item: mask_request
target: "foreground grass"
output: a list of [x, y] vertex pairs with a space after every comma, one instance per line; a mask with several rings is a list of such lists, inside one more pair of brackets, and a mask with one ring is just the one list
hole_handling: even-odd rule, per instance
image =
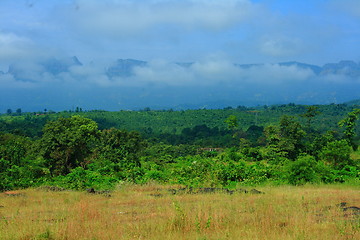
[[360, 187], [335, 185], [331, 186], [315, 186], [293, 187], [287, 186], [258, 188], [266, 194], [253, 194], [236, 193], [232, 195], [224, 193], [202, 194], [186, 194], [172, 195], [168, 193], [164, 187], [152, 185], [146, 186], [130, 186], [124, 187], [112, 193], [110, 197], [102, 195], [94, 195], [76, 191], [53, 192], [31, 189], [22, 191], [20, 195], [8, 196], [4, 193], [0, 194], [0, 240], [27, 239], [171, 239], [313, 239], [360, 239], [360, 222], [359, 217], [344, 211], [336, 205], [342, 202], [347, 202], [349, 206], [360, 206]]

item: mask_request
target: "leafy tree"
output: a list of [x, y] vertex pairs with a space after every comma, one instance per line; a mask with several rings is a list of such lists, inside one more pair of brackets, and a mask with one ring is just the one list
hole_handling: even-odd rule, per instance
[[270, 125], [265, 128], [264, 133], [266, 138], [267, 144], [267, 150], [262, 151], [266, 156], [280, 157], [286, 157], [294, 161], [298, 155], [304, 148], [303, 143], [303, 137], [305, 136], [305, 132], [303, 131], [299, 122], [295, 121], [294, 117], [290, 116], [283, 116], [280, 121], [279, 126]]
[[181, 144], [176, 146], [171, 145], [162, 143], [156, 143], [158, 144], [153, 144], [149, 146], [144, 150], [144, 154], [143, 159], [145, 159], [145, 161], [150, 161], [155, 163], [159, 165], [163, 165], [167, 163], [173, 163], [175, 158], [181, 157], [185, 157], [191, 155], [195, 155], [198, 153], [198, 149], [196, 146], [192, 145], [185, 145]]
[[7, 114], [10, 115], [11, 115], [13, 111], [11, 110], [13, 109], [7, 109]]
[[264, 129], [264, 127], [253, 125], [251, 125], [246, 131], [246, 138], [254, 145], [259, 143], [259, 141], [258, 141], [260, 137], [263, 137]]
[[295, 159], [297, 156], [302, 150], [304, 148], [303, 143], [303, 138], [305, 135], [305, 131], [303, 131], [301, 126], [299, 122], [295, 121], [295, 118], [291, 116], [286, 116], [286, 115], [281, 117], [280, 122], [280, 134], [281, 138], [280, 139], [279, 146], [283, 149], [288, 152], [288, 157], [291, 159]]
[[46, 124], [43, 130], [44, 133], [40, 141], [40, 149], [42, 155], [45, 159], [52, 175], [64, 175], [70, 172], [70, 170], [79, 166], [85, 167], [89, 163], [89, 159], [86, 159], [91, 155], [96, 138], [99, 134], [98, 126], [95, 121], [79, 116], [73, 116], [70, 118], [60, 118]]
[[337, 168], [338, 168], [342, 167], [351, 163], [350, 155], [351, 151], [351, 148], [346, 140], [342, 139], [343, 140], [337, 140], [327, 143], [327, 145], [321, 150], [320, 154], [320, 158], [326, 162], [330, 163]]
[[234, 130], [239, 126], [237, 117], [235, 115], [231, 115], [225, 120], [225, 124], [226, 123], [229, 130]]
[[348, 142], [351, 147], [352, 147], [354, 151], [356, 150], [358, 146], [355, 141], [355, 139], [356, 131], [355, 133], [356, 123], [359, 117], [360, 113], [360, 109], [353, 110], [355, 111], [350, 112], [346, 118], [342, 120], [338, 123], [340, 127], [344, 127], [345, 128], [344, 133], [345, 136], [344, 137]]
[[17, 108], [19, 109], [16, 109], [16, 113], [17, 115], [21, 115], [22, 113], [22, 112], [21, 108]]
[[113, 128], [101, 131], [99, 138], [99, 144], [96, 150], [96, 158], [94, 162], [96, 166], [95, 168], [101, 168], [104, 173], [117, 173], [126, 179], [128, 176], [128, 172], [136, 168], [141, 167], [140, 158], [140, 154], [143, 149], [146, 145], [144, 141], [138, 132], [129, 132], [124, 130], [120, 130]]
[[22, 161], [26, 156], [31, 143], [29, 139], [21, 136], [19, 136], [12, 134], [0, 134], [0, 158], [2, 158], [5, 160], [9, 161], [9, 163], [15, 165], [20, 166]]
[[330, 142], [332, 142], [336, 140], [335, 133], [337, 132], [331, 131], [327, 131], [327, 132], [321, 135], [316, 136], [312, 141], [309, 141], [306, 143], [307, 147], [307, 153], [317, 158], [318, 160], [319, 156], [319, 155], [323, 148]]
[[307, 110], [304, 114], [299, 115], [306, 118], [307, 120], [307, 126], [310, 132], [311, 128], [311, 122], [313, 118], [321, 113], [322, 112], [318, 111], [319, 107], [317, 106], [309, 106], [308, 105]]

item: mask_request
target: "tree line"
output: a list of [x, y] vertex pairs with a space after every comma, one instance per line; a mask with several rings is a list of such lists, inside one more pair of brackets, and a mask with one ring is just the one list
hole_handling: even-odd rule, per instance
[[[42, 117], [45, 122], [40, 133], [30, 137], [25, 134], [23, 129], [11, 132], [1, 131], [0, 136], [0, 190], [32, 187], [46, 184], [75, 189], [82, 189], [92, 187], [99, 189], [110, 189], [120, 182], [127, 181], [138, 183], [145, 183], [150, 181], [191, 186], [219, 186], [232, 187], [240, 184], [261, 184], [265, 183], [282, 184], [303, 184], [309, 182], [322, 182], [327, 183], [353, 181], [359, 180], [359, 161], [357, 125], [360, 109], [354, 109], [341, 118], [335, 127], [330, 126], [327, 131], [320, 132], [314, 128], [315, 118], [320, 115], [319, 107], [309, 106], [298, 116], [281, 115], [278, 122], [260, 126], [252, 124], [245, 129], [241, 127], [242, 119], [235, 115], [230, 114], [222, 118], [223, 128], [209, 124], [201, 124], [183, 128], [179, 134], [175, 131], [155, 134], [150, 130], [142, 132], [113, 128], [100, 128], [99, 123], [82, 115], [61, 116], [54, 119]], [[201, 112], [205, 116], [212, 115], [214, 110], [205, 110]], [[32, 118], [25, 118], [22, 123], [28, 122], [30, 127]], [[216, 151], [208, 151], [206, 147], [216, 147]], [[160, 115], [153, 113], [155, 118]]]

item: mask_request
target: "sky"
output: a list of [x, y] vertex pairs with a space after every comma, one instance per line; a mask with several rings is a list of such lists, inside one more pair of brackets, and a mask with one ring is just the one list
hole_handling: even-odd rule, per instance
[[[192, 0], [0, 0], [0, 72], [0, 89], [15, 92], [10, 98], [15, 99], [7, 103], [8, 99], [0, 98], [0, 111], [8, 105], [13, 107], [21, 105], [20, 99], [16, 102], [17, 95], [26, 90], [41, 94], [52, 86], [57, 86], [67, 92], [67, 88], [78, 86], [94, 89], [98, 88], [121, 87], [126, 85], [124, 79], [112, 80], [106, 77], [104, 70], [118, 59], [138, 59], [150, 62], [149, 67], [137, 69], [131, 86], [143, 87], [149, 84], [166, 84], [172, 86], [199, 86], [222, 82], [229, 83], [236, 78], [247, 79], [259, 83], [268, 75], [275, 84], [291, 78], [294, 82], [309, 77], [312, 73], [276, 66], [278, 62], [295, 61], [318, 65], [346, 60], [360, 61], [360, 0]], [[50, 58], [65, 59], [75, 55], [84, 66], [74, 68], [61, 76], [44, 73], [37, 63]], [[257, 70], [246, 72], [234, 69], [232, 63], [244, 64], [259, 63], [271, 64], [263, 68], [261, 74], [257, 76]], [[19, 65], [24, 75], [29, 75], [32, 81], [20, 81], [8, 73], [9, 65]], [[175, 62], [191, 62], [196, 63], [189, 72], [179, 68]], [[79, 95], [77, 104], [86, 102], [85, 97]], [[44, 97], [41, 102], [52, 102]], [[56, 108], [62, 107], [59, 99]], [[36, 107], [41, 108], [37, 102], [32, 108]]]

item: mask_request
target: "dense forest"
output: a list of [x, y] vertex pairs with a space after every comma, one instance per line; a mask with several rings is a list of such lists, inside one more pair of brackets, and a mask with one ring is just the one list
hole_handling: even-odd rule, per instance
[[111, 189], [121, 182], [132, 182], [141, 184], [153, 181], [161, 183], [178, 184], [189, 186], [219, 186], [231, 188], [240, 185], [275, 184], [291, 184], [349, 182], [359, 181], [360, 173], [360, 155], [358, 149], [360, 135], [357, 126], [360, 113], [359, 105], [355, 103], [308, 106], [293, 104], [266, 106], [251, 108], [240, 106], [236, 108], [188, 110], [181, 111], [144, 109], [137, 111], [125, 111], [111, 112], [100, 110], [85, 111], [78, 107], [73, 111], [54, 112], [46, 110], [34, 113], [23, 113], [20, 108], [15, 111], [10, 110], [0, 116], [0, 190], [15, 189], [48, 185], [74, 189]]

